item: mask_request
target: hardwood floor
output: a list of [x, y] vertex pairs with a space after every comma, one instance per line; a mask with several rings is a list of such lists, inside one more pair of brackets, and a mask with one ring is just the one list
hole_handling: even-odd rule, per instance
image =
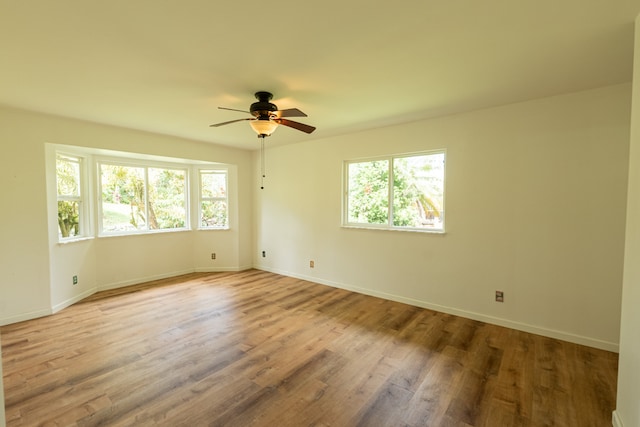
[[97, 294], [55, 315], [1, 328], [7, 426], [288, 426], [544, 426], [593, 427], [610, 426], [616, 391], [617, 355], [612, 353], [260, 271], [253, 270], [237, 273], [195, 274]]

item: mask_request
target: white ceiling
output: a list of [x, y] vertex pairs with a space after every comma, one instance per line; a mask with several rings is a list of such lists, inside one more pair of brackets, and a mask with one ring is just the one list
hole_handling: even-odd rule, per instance
[[310, 116], [298, 120], [319, 128], [310, 135], [282, 126], [266, 141], [275, 146], [419, 119], [632, 81], [633, 20], [640, 12], [640, 0], [422, 0], [387, 2], [352, 0], [299, 1], [125, 0], [96, 1], [86, 0], [0, 0], [0, 104], [141, 130], [250, 149], [258, 148], [257, 138], [246, 121], [211, 129], [209, 124], [245, 117], [240, 113], [216, 109], [220, 106], [247, 110], [257, 90], [274, 92], [274, 101], [281, 109], [297, 107]]

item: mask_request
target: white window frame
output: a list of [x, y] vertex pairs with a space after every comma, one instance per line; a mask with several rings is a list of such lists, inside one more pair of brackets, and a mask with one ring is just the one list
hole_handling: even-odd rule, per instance
[[[214, 168], [209, 167], [205, 168], [197, 168], [198, 207], [197, 212], [198, 212], [197, 227], [200, 230], [227, 230], [230, 228], [229, 201], [229, 173], [227, 168]], [[227, 222], [225, 226], [202, 226], [202, 220], [203, 216], [202, 209], [202, 204], [207, 201], [213, 202], [220, 201], [225, 202], [226, 210], [226, 214]], [[203, 175], [208, 173], [215, 174], [225, 174], [225, 197], [204, 197], [203, 192], [202, 179]]]
[[[342, 223], [342, 227], [349, 228], [359, 228], [385, 230], [391, 230], [441, 234], [445, 234], [445, 215], [446, 177], [446, 160], [447, 156], [446, 149], [440, 149], [425, 151], [355, 159], [343, 161], [343, 178]], [[443, 181], [442, 210], [441, 214], [442, 224], [441, 228], [395, 226], [393, 223], [394, 219], [394, 205], [393, 201], [394, 197], [393, 177], [394, 169], [394, 160], [402, 158], [423, 156], [427, 155], [443, 155], [444, 159], [443, 170]], [[349, 165], [357, 163], [363, 163], [388, 160], [388, 189], [387, 193], [388, 211], [388, 215], [387, 222], [382, 224], [353, 222], [349, 222]]]
[[[183, 164], [158, 162], [140, 160], [132, 161], [127, 161], [120, 158], [98, 157], [96, 160], [96, 181], [97, 191], [96, 196], [97, 204], [98, 237], [131, 235], [176, 232], [191, 230], [190, 221], [190, 209], [191, 209], [189, 184], [190, 178], [189, 167]], [[185, 223], [184, 227], [164, 229], [151, 229], [147, 220], [144, 229], [129, 230], [107, 231], [103, 230], [103, 219], [102, 182], [101, 169], [102, 165], [121, 166], [144, 169], [145, 193], [145, 217], [149, 219], [149, 208], [148, 185], [149, 178], [148, 171], [151, 168], [175, 170], [183, 171], [185, 175], [185, 191], [184, 195], [185, 211]]]
[[[235, 185], [237, 178], [237, 166], [233, 164], [126, 152], [121, 151], [50, 143], [45, 143], [45, 151], [47, 159], [46, 166], [48, 226], [50, 239], [61, 244], [73, 243], [95, 238], [109, 238], [117, 236], [126, 236], [189, 231], [228, 230], [236, 221], [238, 197]], [[111, 164], [119, 164], [132, 167], [161, 168], [185, 171], [185, 203], [186, 209], [185, 226], [180, 228], [160, 229], [130, 230], [102, 233], [102, 202], [101, 179], [99, 169], [100, 162]], [[82, 160], [81, 185], [82, 208], [78, 235], [62, 239], [58, 223], [57, 155]], [[201, 228], [198, 216], [200, 212], [199, 181], [199, 173], [200, 169], [205, 170], [225, 171], [226, 175], [226, 193], [227, 227]]]
[[[81, 155], [60, 150], [55, 150], [55, 178], [56, 188], [55, 192], [56, 196], [56, 225], [57, 223], [58, 202], [63, 201], [74, 202], [78, 202], [78, 234], [74, 236], [63, 237], [58, 224], [57, 228], [58, 242], [69, 242], [78, 240], [82, 240], [88, 237], [91, 229], [88, 198], [88, 191], [87, 158]], [[57, 164], [59, 157], [62, 157], [77, 162], [79, 171], [78, 181], [78, 190], [79, 194], [77, 196], [65, 195], [59, 195], [57, 185], [58, 178], [57, 171]]]

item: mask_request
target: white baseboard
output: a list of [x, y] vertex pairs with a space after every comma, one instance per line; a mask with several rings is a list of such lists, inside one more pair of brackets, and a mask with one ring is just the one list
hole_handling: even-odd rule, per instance
[[61, 303], [57, 304], [52, 307], [52, 313], [50, 314], [55, 314], [63, 309], [68, 307], [94, 294], [97, 290], [97, 288], [93, 288], [88, 290]]
[[124, 281], [105, 284], [98, 286], [97, 291], [102, 291], [116, 289], [148, 282], [156, 280], [160, 280], [179, 276], [196, 272], [202, 272], [206, 273], [213, 272], [233, 272], [242, 271], [253, 268], [252, 266], [244, 267], [197, 267], [189, 269], [171, 272], [157, 275], [141, 277]]
[[253, 268], [252, 266], [242, 266], [238, 267], [197, 267], [194, 272], [202, 272], [206, 273], [213, 272], [235, 272], [244, 271]]
[[250, 264], [249, 266], [229, 267], [203, 268], [195, 268], [171, 272], [157, 275], [145, 276], [123, 281], [103, 284], [86, 291], [63, 302], [56, 304], [49, 309], [45, 309], [21, 314], [9, 317], [0, 318], [0, 326], [2, 326], [47, 316], [54, 314], [98, 292], [120, 288], [139, 284], [151, 281], [164, 279], [179, 276], [196, 272], [232, 272], [243, 271], [254, 268]]
[[614, 427], [624, 427], [622, 421], [619, 416], [617, 412], [618, 411], [613, 411], [612, 416], [612, 423]]
[[14, 316], [4, 318], [0, 318], [0, 326], [3, 326], [24, 321], [47, 316], [52, 314], [52, 309], [43, 309], [39, 310], [21, 314]]
[[[173, 277], [196, 272], [213, 272], [242, 271], [254, 268], [329, 286], [411, 305], [484, 322], [579, 344], [614, 352], [619, 352], [619, 344], [565, 332], [549, 329], [510, 320], [458, 309], [453, 307], [444, 306], [423, 301], [336, 282], [324, 280], [318, 278], [270, 268], [263, 266], [245, 266], [238, 267], [198, 268], [133, 279], [99, 286], [78, 296], [56, 305], [50, 309], [40, 310], [6, 318], [0, 318], [0, 326], [6, 325], [53, 314], [96, 292], [124, 287], [151, 281]], [[616, 426], [616, 415], [614, 411], [613, 419]], [[621, 421], [620, 423], [617, 427], [622, 427]]]
[[567, 332], [550, 329], [475, 312], [468, 311], [446, 306], [435, 304], [425, 301], [405, 297], [336, 282], [329, 281], [318, 278], [270, 268], [263, 266], [254, 266], [254, 268], [329, 286], [411, 305], [479, 321], [561, 340], [617, 353], [619, 352], [619, 344], [600, 340], [593, 338], [574, 334]]
[[47, 316], [54, 314], [98, 292], [126, 287], [151, 281], [164, 279], [192, 273], [197, 272], [231, 272], [248, 270], [254, 266], [241, 266], [239, 267], [198, 268], [193, 268], [156, 275], [139, 277], [134, 279], [104, 284], [97, 286], [63, 302], [57, 304], [48, 309], [39, 310], [8, 317], [0, 318], [0, 326], [2, 326]]
[[138, 284], [149, 282], [151, 281], [164, 279], [178, 276], [192, 273], [196, 270], [192, 269], [186, 269], [188, 270], [183, 270], [171, 272], [155, 275], [149, 276], [145, 276], [114, 283], [99, 285], [97, 288], [97, 292], [102, 291], [115, 289]]

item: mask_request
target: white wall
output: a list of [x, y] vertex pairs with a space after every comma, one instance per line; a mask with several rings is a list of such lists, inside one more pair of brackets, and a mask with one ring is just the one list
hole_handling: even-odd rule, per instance
[[[267, 149], [267, 177], [264, 190], [255, 189], [255, 231], [254, 264], [259, 268], [367, 293], [615, 351], [618, 347], [629, 138], [630, 84], [616, 86], [396, 126], [338, 137]], [[447, 148], [446, 205], [446, 235], [341, 228], [341, 176], [343, 159]], [[494, 303], [495, 290], [505, 291], [505, 303]], [[254, 172], [259, 168], [258, 153], [254, 153]], [[309, 260], [315, 260], [315, 269], [309, 268]]]
[[636, 20], [635, 59], [634, 69], [633, 100], [631, 127], [631, 140], [629, 170], [626, 239], [623, 285], [620, 347], [618, 381], [617, 408], [614, 414], [614, 424], [618, 427], [635, 427], [640, 426], [640, 338], [639, 334], [640, 324], [640, 258], [640, 15]]
[[[23, 313], [28, 316], [34, 316], [46, 313], [50, 305], [47, 235], [46, 202], [44, 195], [45, 169], [44, 150], [33, 150], [32, 145], [24, 142], [32, 137], [37, 131], [26, 126], [21, 137], [16, 137], [12, 123], [14, 117], [4, 110], [0, 110], [0, 176], [2, 203], [5, 208], [0, 209], [0, 228], [2, 235], [0, 242], [0, 319], [15, 313]], [[39, 189], [34, 194], [28, 189]]]
[[[0, 107], [0, 176], [4, 209], [0, 209], [0, 325], [47, 314], [98, 290], [193, 271], [242, 269], [251, 266], [251, 192], [250, 185], [252, 174], [251, 153], [215, 145], [61, 118]], [[48, 155], [47, 144], [59, 144], [230, 164], [233, 178], [229, 188], [238, 195], [238, 202], [231, 214], [233, 220], [229, 231], [196, 231], [95, 239], [61, 245], [57, 243], [55, 213], [47, 212], [47, 185], [46, 168]], [[213, 248], [220, 256], [216, 263], [206, 258]], [[73, 287], [71, 277], [78, 274], [79, 284]]]

